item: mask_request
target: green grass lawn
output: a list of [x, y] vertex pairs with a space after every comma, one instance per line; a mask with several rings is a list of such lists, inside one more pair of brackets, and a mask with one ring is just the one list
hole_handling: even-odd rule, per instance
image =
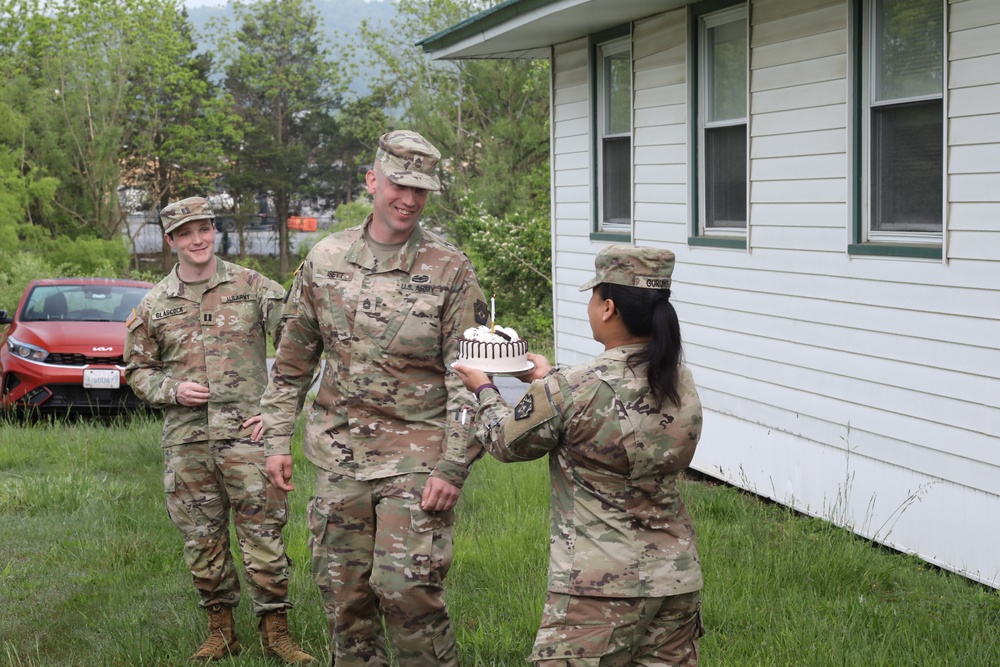
[[[110, 427], [85, 421], [62, 425], [0, 423], [0, 665], [15, 667], [182, 665], [204, 636], [205, 617], [181, 560], [181, 540], [163, 509], [160, 422], [144, 418]], [[1000, 665], [1000, 595], [995, 591], [859, 539], [822, 521], [807, 518], [725, 486], [690, 479], [682, 486], [696, 524], [705, 577], [702, 665], [791, 665], [979, 666]], [[454, 565], [448, 579], [448, 598], [464, 667], [522, 665], [531, 646], [544, 595], [548, 542], [548, 485], [545, 461], [505, 466], [487, 458], [477, 464], [460, 501]], [[329, 664], [328, 638], [319, 596], [309, 574], [305, 505], [313, 483], [312, 467], [297, 455], [291, 519], [285, 539], [293, 561], [291, 626], [302, 646]], [[237, 631], [246, 648], [241, 656], [220, 664], [258, 666], [279, 664], [262, 656], [248, 599], [237, 610]]]

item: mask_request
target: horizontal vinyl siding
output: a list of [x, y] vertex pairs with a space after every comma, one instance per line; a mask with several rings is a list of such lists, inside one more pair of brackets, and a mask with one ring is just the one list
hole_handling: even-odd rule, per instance
[[974, 260], [991, 262], [996, 266], [1000, 266], [1000, 156], [1000, 30], [1000, 4], [994, 0], [965, 0], [950, 3], [949, 30], [949, 120], [947, 172], [950, 207], [948, 255], [951, 260]]
[[687, 24], [686, 10], [675, 10], [636, 23], [633, 32], [634, 86], [635, 106], [633, 139], [635, 164], [633, 169], [635, 184], [633, 214], [635, 242], [640, 245], [658, 244], [672, 246], [686, 244], [688, 233], [687, 199], [689, 195], [688, 172], [688, 98], [686, 38]]
[[[750, 130], [750, 248], [843, 254], [848, 238], [845, 228], [848, 211], [850, 160], [846, 151], [849, 114], [847, 76], [847, 10], [842, 2], [829, 0], [805, 3], [754, 3], [751, 13]], [[787, 150], [791, 144], [798, 147], [790, 154]]]
[[553, 110], [552, 114], [554, 206], [553, 267], [554, 278], [555, 342], [560, 363], [577, 363], [591, 357], [598, 351], [594, 342], [581, 334], [589, 331], [584, 296], [565, 285], [581, 285], [592, 274], [593, 258], [597, 251], [590, 239], [592, 210], [591, 97], [588, 39], [584, 38], [554, 46], [552, 60], [553, 82]]

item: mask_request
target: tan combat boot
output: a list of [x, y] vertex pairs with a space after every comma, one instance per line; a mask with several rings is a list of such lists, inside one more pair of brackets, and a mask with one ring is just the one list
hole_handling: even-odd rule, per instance
[[215, 604], [207, 607], [209, 619], [209, 636], [195, 654], [191, 656], [190, 661], [206, 662], [217, 660], [229, 655], [236, 655], [240, 653], [241, 649], [236, 637], [232, 608], [221, 604]]
[[266, 655], [273, 655], [283, 659], [286, 663], [296, 665], [315, 663], [315, 658], [301, 650], [288, 633], [287, 610], [278, 610], [265, 613], [260, 620], [259, 628], [262, 634], [263, 646]]

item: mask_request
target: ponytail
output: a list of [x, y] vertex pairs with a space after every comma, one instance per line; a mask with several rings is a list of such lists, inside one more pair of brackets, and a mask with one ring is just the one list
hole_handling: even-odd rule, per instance
[[642, 349], [628, 357], [627, 362], [630, 369], [646, 364], [647, 381], [654, 400], [661, 406], [665, 400], [674, 405], [680, 405], [680, 397], [677, 386], [682, 355], [682, 345], [679, 321], [675, 310], [669, 299], [670, 289], [651, 289], [601, 283], [597, 288], [602, 299], [611, 299], [629, 333], [639, 337], [648, 337], [649, 341]]

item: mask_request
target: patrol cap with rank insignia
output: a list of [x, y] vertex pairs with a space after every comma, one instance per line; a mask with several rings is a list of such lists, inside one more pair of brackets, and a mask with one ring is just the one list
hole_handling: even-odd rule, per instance
[[381, 165], [382, 172], [388, 180], [396, 184], [434, 191], [440, 190], [440, 182], [435, 171], [441, 155], [437, 148], [418, 133], [410, 130], [397, 130], [383, 135], [379, 140], [376, 159]]
[[214, 219], [215, 215], [208, 200], [202, 197], [189, 197], [169, 204], [160, 211], [160, 218], [164, 233], [169, 234], [184, 224], [192, 220], [209, 219]]
[[675, 262], [675, 255], [671, 250], [618, 244], [607, 246], [601, 250], [595, 259], [596, 275], [581, 286], [580, 291], [589, 290], [602, 283], [606, 283], [651, 289], [670, 289], [671, 277]]

